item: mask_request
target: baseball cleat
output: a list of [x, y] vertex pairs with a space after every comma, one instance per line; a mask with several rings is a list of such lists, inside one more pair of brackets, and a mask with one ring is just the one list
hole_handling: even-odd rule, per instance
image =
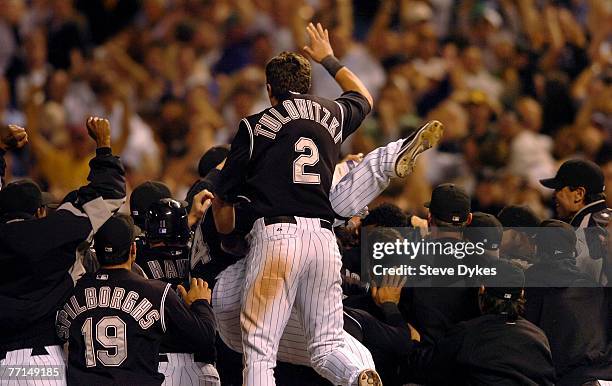
[[379, 375], [376, 371], [371, 369], [363, 370], [359, 375], [358, 380], [358, 386], [382, 386], [382, 381]]
[[436, 145], [442, 136], [443, 132], [443, 124], [439, 121], [433, 120], [428, 122], [417, 131], [406, 138], [397, 158], [395, 164], [395, 171], [398, 177], [402, 178], [411, 173], [415, 165], [417, 157], [426, 150]]

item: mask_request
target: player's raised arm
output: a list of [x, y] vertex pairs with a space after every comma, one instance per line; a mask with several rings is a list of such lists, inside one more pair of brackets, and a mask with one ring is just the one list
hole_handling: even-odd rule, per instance
[[373, 98], [361, 80], [350, 70], [346, 67], [342, 65], [334, 55], [329, 39], [328, 29], [324, 29], [319, 22], [316, 26], [310, 22], [307, 27], [307, 32], [310, 38], [310, 45], [305, 46], [303, 49], [312, 59], [324, 67], [336, 81], [344, 92], [349, 91], [354, 91], [363, 95], [367, 100], [370, 106], [373, 107]]
[[[5, 238], [12, 248], [21, 254], [29, 256], [29, 262], [44, 260], [49, 256], [53, 256], [57, 269], [57, 260], [62, 259], [68, 264], [74, 263], [75, 252], [73, 243], [85, 240], [91, 231], [96, 232], [125, 201], [125, 171], [118, 157], [114, 156], [111, 151], [110, 136], [110, 123], [105, 119], [91, 116], [87, 121], [88, 132], [97, 145], [96, 156], [89, 161], [90, 171], [88, 178], [89, 183], [68, 194], [64, 201], [56, 211], [50, 215], [37, 221], [15, 223], [9, 228], [2, 230], [7, 234], [11, 233], [19, 236]], [[59, 248], [65, 253], [51, 252]], [[41, 234], [50, 236], [41, 238]]]

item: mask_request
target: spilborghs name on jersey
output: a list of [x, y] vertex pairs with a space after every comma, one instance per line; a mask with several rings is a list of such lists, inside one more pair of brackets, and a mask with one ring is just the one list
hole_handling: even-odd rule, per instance
[[271, 114], [263, 113], [258, 122], [254, 127], [253, 132], [255, 136], [262, 135], [271, 139], [275, 139], [278, 132], [282, 129], [283, 125], [293, 120], [304, 119], [313, 121], [324, 127], [329, 133], [336, 143], [340, 142], [342, 138], [342, 131], [335, 132], [341, 126], [336, 117], [332, 117], [330, 111], [317, 102], [308, 99], [298, 98], [284, 100], [282, 104], [288, 115], [284, 117], [277, 109], [273, 107], [266, 110]]
[[58, 322], [58, 334], [61, 338], [68, 339], [69, 335], [69, 329], [72, 322], [78, 316], [84, 312], [96, 308], [110, 308], [118, 310], [133, 318], [141, 328], [146, 330], [152, 326], [155, 322], [160, 320], [160, 312], [156, 309], [151, 309], [154, 305], [145, 297], [141, 297], [139, 293], [135, 291], [130, 291], [126, 293], [126, 289], [119, 287], [102, 286], [99, 289], [95, 287], [89, 287], [84, 289], [84, 293], [85, 305], [80, 305], [74, 295], [70, 297], [69, 302], [65, 303], [63, 309], [59, 311], [57, 318]]

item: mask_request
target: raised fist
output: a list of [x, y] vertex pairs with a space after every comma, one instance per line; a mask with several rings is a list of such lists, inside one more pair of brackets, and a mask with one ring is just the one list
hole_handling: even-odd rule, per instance
[[215, 197], [212, 193], [205, 189], [194, 196], [193, 201], [190, 212], [188, 216], [188, 223], [190, 227], [199, 221], [204, 215], [206, 211], [211, 204], [211, 200]]
[[17, 149], [22, 148], [28, 141], [28, 136], [24, 128], [14, 125], [9, 124], [5, 126], [4, 125], [0, 126], [0, 148], [4, 150]]
[[111, 147], [110, 130], [110, 124], [108, 120], [103, 118], [97, 117], [89, 117], [86, 122], [88, 133], [92, 139], [96, 141], [98, 147]]

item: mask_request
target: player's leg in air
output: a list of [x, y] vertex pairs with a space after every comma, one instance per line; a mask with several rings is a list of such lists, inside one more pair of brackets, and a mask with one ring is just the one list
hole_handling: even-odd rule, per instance
[[[422, 152], [436, 145], [443, 133], [443, 125], [438, 121], [430, 121], [408, 137], [378, 148], [366, 155], [361, 163], [351, 162], [339, 182], [331, 187], [330, 200], [337, 214], [344, 217], [351, 217], [377, 197], [388, 185], [392, 177], [406, 177], [413, 169], [417, 158]], [[242, 351], [240, 323], [240, 300], [243, 292], [246, 265], [244, 258], [226, 269], [218, 276], [213, 295], [213, 304], [217, 318], [220, 337], [229, 347], [238, 352]], [[279, 361], [302, 365], [311, 366], [310, 357], [307, 350], [306, 339], [302, 325], [294, 308], [280, 340], [277, 357]], [[373, 360], [369, 352], [362, 344], [349, 334], [344, 333], [346, 343], [353, 353], [369, 366], [365, 367], [373, 367]]]
[[434, 120], [428, 122], [408, 137], [388, 144], [378, 148], [367, 154], [361, 162], [348, 161], [345, 173], [338, 183], [332, 186], [329, 197], [333, 207], [337, 215], [348, 218], [353, 216], [366, 206], [386, 189], [390, 182], [391, 178], [398, 177], [402, 178], [411, 173], [415, 165], [417, 157], [426, 150], [436, 145], [443, 133], [443, 126], [441, 122]]

